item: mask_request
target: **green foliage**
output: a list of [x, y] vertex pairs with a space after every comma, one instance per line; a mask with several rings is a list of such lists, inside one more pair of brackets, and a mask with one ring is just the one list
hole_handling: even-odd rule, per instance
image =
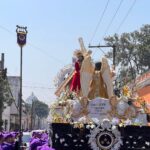
[[49, 114], [49, 109], [48, 105], [43, 102], [39, 101], [33, 101], [33, 105], [35, 113], [38, 117], [42, 118], [46, 118]]
[[7, 80], [3, 80], [0, 76], [0, 98], [1, 102], [8, 105], [9, 107], [12, 103], [13, 99], [10, 93], [9, 84], [8, 86], [8, 81]]
[[3, 123], [2, 120], [2, 114], [7, 104], [9, 107], [12, 103], [13, 99], [10, 93], [10, 90], [8, 85], [8, 81], [6, 79], [4, 80], [0, 75], [0, 131], [2, 128]]
[[25, 103], [25, 109], [26, 113], [27, 113], [31, 114], [31, 110], [32, 108], [31, 104]]
[[[120, 35], [115, 34], [114, 36], [110, 36], [105, 38], [104, 40], [106, 41], [107, 45], [111, 45], [115, 44], [117, 46], [116, 51], [116, 64], [119, 69], [118, 73], [117, 71], [118, 76], [117, 79], [122, 82], [122, 81], [126, 81], [126, 82], [136, 78], [136, 76], [144, 73], [145, 72], [150, 70], [150, 25], [143, 25], [145, 26], [141, 27], [139, 31], [135, 31], [130, 33], [123, 33]], [[108, 58], [112, 58], [112, 52], [108, 52], [107, 56]]]

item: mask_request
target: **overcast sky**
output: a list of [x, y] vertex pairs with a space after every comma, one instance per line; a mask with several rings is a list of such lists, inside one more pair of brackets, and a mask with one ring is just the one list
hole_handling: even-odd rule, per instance
[[[139, 29], [142, 25], [150, 23], [150, 0], [52, 0], [4, 0], [0, 2], [0, 53], [5, 53], [5, 67], [8, 67], [8, 76], [18, 76], [20, 71], [20, 49], [16, 42], [16, 25], [28, 26], [27, 44], [23, 49], [23, 98], [26, 99], [32, 92], [42, 101], [44, 101], [49, 104], [55, 98], [54, 94], [55, 88], [53, 83], [53, 79], [62, 67], [71, 63], [73, 51], [79, 47], [78, 38], [83, 36], [86, 48], [90, 42], [91, 45], [104, 44], [103, 40], [103, 36], [113, 35], [115, 33], [121, 34], [123, 32], [131, 32]], [[94, 55], [93, 57], [96, 61], [100, 59], [103, 54], [100, 50], [92, 49]]]

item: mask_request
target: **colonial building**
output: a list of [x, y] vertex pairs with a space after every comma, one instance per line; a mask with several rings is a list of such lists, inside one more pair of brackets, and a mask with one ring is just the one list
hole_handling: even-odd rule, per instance
[[150, 121], [150, 71], [140, 76], [136, 79], [137, 91], [139, 96], [143, 98], [145, 101], [146, 106], [147, 110], [147, 118], [149, 123]]
[[[2, 113], [3, 127], [4, 130], [9, 130], [10, 128], [10, 106], [8, 106], [5, 102], [4, 105], [5, 108], [4, 108]], [[8, 69], [4, 68], [4, 54], [1, 54], [0, 67], [0, 77], [1, 75], [2, 79], [6, 79], [6, 70]], [[11, 92], [8, 93], [11, 95]]]
[[[4, 67], [4, 54], [1, 55], [0, 67], [0, 71], [4, 74], [0, 74], [5, 77], [6, 77], [7, 82], [8, 86], [9, 93], [13, 100], [11, 105], [9, 107], [6, 103], [5, 106], [5, 108], [2, 115], [3, 122], [3, 126], [4, 130], [18, 130], [19, 128], [19, 104], [20, 98], [19, 100], [20, 84], [20, 77], [18, 76], [9, 76], [7, 77], [6, 73], [6, 69]], [[22, 112], [22, 129], [26, 129], [28, 126], [26, 119], [27, 120], [28, 115], [26, 115], [24, 109], [25, 109], [23, 105]]]
[[18, 129], [19, 129], [19, 98], [20, 82], [20, 77], [16, 76], [9, 76], [7, 77], [10, 89], [13, 96], [14, 101], [11, 106], [10, 109], [10, 122], [11, 128], [10, 128], [11, 130]]
[[136, 79], [136, 83], [139, 96], [143, 97], [149, 104], [150, 102], [150, 71], [140, 76]]

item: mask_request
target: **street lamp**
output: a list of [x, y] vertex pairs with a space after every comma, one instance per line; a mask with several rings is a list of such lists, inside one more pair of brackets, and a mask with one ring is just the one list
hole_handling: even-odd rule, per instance
[[27, 27], [22, 27], [17, 25], [16, 27], [17, 27], [16, 31], [17, 35], [17, 42], [20, 47], [21, 52], [20, 55], [20, 91], [19, 95], [20, 99], [19, 108], [19, 126], [20, 136], [19, 141], [20, 147], [22, 142], [21, 134], [22, 136], [21, 130], [22, 132], [22, 126], [21, 122], [22, 118], [22, 56], [23, 54], [22, 49], [23, 47], [26, 43]]

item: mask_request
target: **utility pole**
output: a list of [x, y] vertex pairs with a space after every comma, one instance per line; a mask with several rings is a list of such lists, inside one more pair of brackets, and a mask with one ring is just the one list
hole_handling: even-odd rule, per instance
[[1, 64], [0, 69], [3, 70], [4, 68], [4, 53], [2, 53], [1, 56]]
[[29, 130], [33, 130], [33, 99], [32, 99], [31, 112], [31, 129]]
[[114, 45], [105, 46], [107, 45], [101, 45], [93, 46], [89, 45], [89, 48], [109, 48], [109, 47], [113, 48], [113, 62], [114, 68], [116, 64], [115, 63], [116, 50], [116, 46]]
[[17, 42], [20, 47], [20, 91], [19, 95], [20, 97], [19, 110], [19, 132], [20, 130], [19, 143], [20, 147], [18, 148], [21, 150], [22, 142], [22, 65], [23, 61], [22, 59], [23, 55], [23, 51], [22, 49], [23, 47], [26, 43], [27, 27], [22, 27], [17, 25], [16, 27], [17, 27], [16, 31], [17, 35]]

